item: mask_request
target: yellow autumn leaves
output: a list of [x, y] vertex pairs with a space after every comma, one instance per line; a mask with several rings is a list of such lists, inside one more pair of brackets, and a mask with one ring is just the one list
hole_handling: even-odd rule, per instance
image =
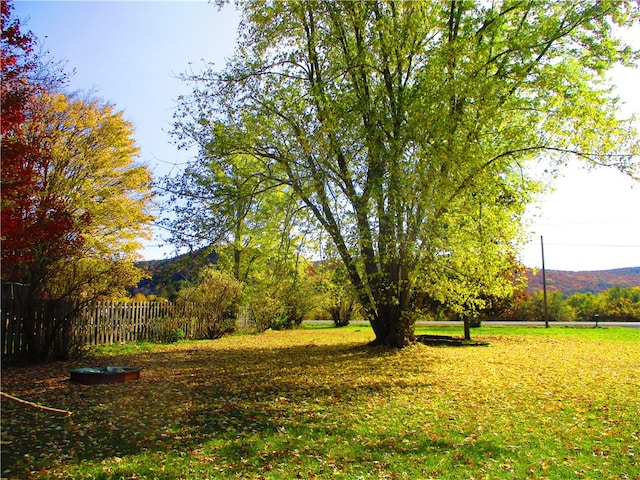
[[123, 384], [87, 386], [70, 384], [67, 379], [69, 364], [23, 369], [2, 377], [3, 390], [49, 405], [75, 411], [66, 422], [3, 404], [3, 437], [11, 448], [3, 462], [10, 478], [18, 478], [23, 472], [44, 469], [40, 477], [60, 475], [75, 478], [265, 478], [340, 478], [344, 479], [421, 478], [534, 478], [638, 478], [640, 472], [636, 466], [639, 453], [640, 334], [624, 331], [626, 341], [616, 339], [615, 330], [572, 329], [553, 334], [474, 333], [477, 338], [491, 343], [488, 347], [430, 347], [418, 344], [398, 351], [364, 346], [374, 336], [366, 326], [343, 329], [320, 328], [226, 337], [215, 341], [184, 342], [143, 353], [92, 359], [92, 363], [126, 364], [143, 368], [141, 380]]

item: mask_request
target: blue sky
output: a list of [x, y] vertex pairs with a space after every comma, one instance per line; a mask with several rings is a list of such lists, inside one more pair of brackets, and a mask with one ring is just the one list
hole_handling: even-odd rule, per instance
[[[91, 90], [99, 97], [116, 105], [134, 125], [136, 141], [141, 149], [141, 159], [158, 177], [176, 171], [193, 153], [178, 150], [169, 137], [177, 97], [190, 91], [176, 76], [189, 70], [200, 71], [208, 62], [222, 68], [235, 47], [238, 16], [229, 5], [221, 11], [204, 0], [151, 2], [147, 1], [36, 1], [14, 0], [14, 13], [26, 22], [25, 29], [31, 30], [53, 57], [67, 62], [66, 70], [76, 72], [71, 78], [71, 89]], [[523, 251], [522, 259], [526, 266], [541, 267], [540, 236], [544, 235], [546, 267], [550, 269], [589, 270], [640, 266], [640, 185], [616, 172], [601, 169], [589, 172], [572, 167], [564, 170], [565, 176], [555, 182], [556, 191], [543, 197], [530, 211], [538, 215], [530, 231], [532, 240]], [[612, 74], [624, 102], [624, 114], [640, 114], [640, 70], [616, 69]], [[175, 251], [158, 237], [146, 244], [143, 256], [148, 259], [171, 257]]]

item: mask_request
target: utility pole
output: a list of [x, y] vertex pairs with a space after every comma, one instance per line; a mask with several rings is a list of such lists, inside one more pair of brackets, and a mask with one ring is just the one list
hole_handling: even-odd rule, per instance
[[545, 327], [549, 329], [548, 313], [547, 298], [546, 275], [545, 264], [544, 245], [543, 236], [540, 237], [541, 242], [542, 264], [543, 288], [544, 317], [545, 323]]

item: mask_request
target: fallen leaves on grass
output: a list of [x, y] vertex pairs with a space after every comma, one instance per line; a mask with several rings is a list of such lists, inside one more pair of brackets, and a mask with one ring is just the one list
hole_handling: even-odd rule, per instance
[[585, 476], [604, 478], [634, 477], [635, 457], [639, 454], [638, 399], [640, 351], [637, 344], [582, 338], [579, 334], [566, 338], [508, 336], [484, 337], [490, 348], [452, 349], [415, 345], [400, 351], [364, 347], [372, 335], [367, 331], [321, 329], [278, 332], [158, 347], [154, 352], [90, 359], [91, 364], [117, 364], [143, 368], [140, 380], [120, 384], [82, 385], [69, 382], [69, 369], [86, 366], [86, 361], [7, 369], [2, 376], [2, 389], [32, 401], [74, 411], [74, 416], [62, 419], [2, 402], [3, 476], [10, 478], [419, 478], [551, 478]]

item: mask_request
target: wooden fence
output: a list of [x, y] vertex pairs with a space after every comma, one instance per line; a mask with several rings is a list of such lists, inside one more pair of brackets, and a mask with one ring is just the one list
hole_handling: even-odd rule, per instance
[[[80, 307], [61, 309], [66, 313], [58, 313], [54, 316], [40, 313], [47, 309], [20, 302], [17, 296], [12, 294], [10, 298], [5, 294], [2, 300], [2, 358], [15, 357], [27, 357], [34, 351], [33, 339], [39, 335], [46, 339], [52, 346], [41, 346], [36, 354], [42, 356], [42, 352], [48, 352], [55, 355], [69, 346], [80, 347], [139, 341], [164, 341], [182, 338], [209, 338], [219, 332], [212, 331], [212, 321], [193, 305], [179, 305], [169, 302], [127, 302], [105, 301], [92, 302]], [[248, 309], [240, 309], [234, 328], [243, 329], [248, 328]], [[64, 329], [50, 332], [54, 325], [63, 325]], [[232, 319], [230, 327], [234, 327]]]
[[75, 322], [74, 333], [80, 344], [89, 346], [138, 341], [152, 341], [163, 340], [171, 331], [180, 329], [180, 323], [176, 317], [177, 310], [175, 304], [168, 302], [129, 302], [99, 301], [83, 306]]
[[[137, 341], [165, 341], [173, 335], [183, 336], [190, 339], [207, 338], [210, 333], [211, 325], [207, 316], [199, 313], [194, 304], [178, 305], [168, 302], [128, 302], [102, 301], [91, 303], [83, 308], [78, 318], [75, 333], [81, 344], [90, 346]], [[248, 329], [248, 312], [246, 308], [240, 308], [234, 326], [239, 329]]]
[[65, 320], [73, 314], [75, 307], [70, 301], [51, 301], [45, 300], [34, 302], [27, 286], [16, 284], [6, 284], [2, 284], [1, 310], [2, 358], [17, 357], [34, 359], [49, 355], [58, 356], [63, 352], [68, 351], [73, 340], [71, 325]]

